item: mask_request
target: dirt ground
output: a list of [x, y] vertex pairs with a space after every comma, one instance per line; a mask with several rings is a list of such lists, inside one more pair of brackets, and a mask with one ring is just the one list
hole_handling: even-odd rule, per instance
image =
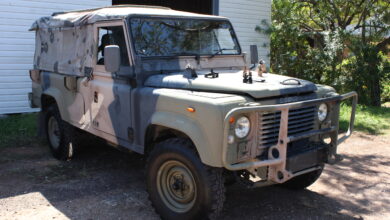
[[[144, 158], [136, 154], [126, 154], [115, 149], [99, 144], [83, 149], [71, 162], [60, 162], [52, 158], [46, 145], [39, 141], [23, 146], [11, 146], [0, 149], [0, 219], [158, 219], [147, 199], [144, 182]], [[300, 191], [292, 191], [273, 186], [269, 187], [247, 190], [238, 185], [234, 185], [227, 188], [227, 197], [221, 219], [382, 219], [390, 219], [390, 135], [380, 136], [374, 136], [356, 133], [346, 143], [342, 144], [339, 151], [346, 158], [337, 165], [328, 165], [320, 179], [306, 190]]]

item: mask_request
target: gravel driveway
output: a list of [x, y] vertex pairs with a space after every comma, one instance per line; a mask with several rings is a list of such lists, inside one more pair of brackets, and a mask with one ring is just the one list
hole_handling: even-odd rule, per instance
[[[38, 142], [23, 146], [11, 146], [0, 149], [0, 219], [143, 219], [159, 219], [150, 206], [144, 184], [144, 158], [136, 154], [126, 154], [109, 147], [99, 144], [83, 149], [74, 160], [67, 162], [60, 162], [52, 158], [45, 144]], [[390, 219], [390, 135], [382, 136], [374, 136], [357, 133], [339, 148], [345, 159], [337, 165], [328, 165], [320, 179], [305, 191], [292, 191], [273, 186], [269, 187], [247, 190], [238, 185], [234, 185], [227, 188], [227, 198], [221, 219], [378, 219]]]

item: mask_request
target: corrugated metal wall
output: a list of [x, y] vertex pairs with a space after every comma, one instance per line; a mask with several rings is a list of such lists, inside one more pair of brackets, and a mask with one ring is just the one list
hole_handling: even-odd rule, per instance
[[212, 0], [112, 0], [113, 5], [124, 4], [128, 4], [149, 5], [157, 5], [171, 8], [177, 10], [187, 11], [205, 14], [212, 14]]
[[266, 61], [269, 67], [269, 56], [270, 50], [269, 43], [269, 37], [261, 34], [255, 31], [255, 27], [263, 20], [267, 20], [270, 24], [271, 20], [271, 0], [113, 0], [113, 4], [134, 4], [159, 5], [169, 7], [178, 10], [182, 10], [200, 13], [212, 14], [216, 14], [230, 18], [237, 33], [241, 45], [244, 52], [247, 52], [248, 56], [248, 61], [250, 56], [249, 45], [255, 44], [258, 45], [260, 58]]
[[[0, 114], [27, 112], [33, 111], [28, 107], [28, 98], [27, 93], [31, 91], [31, 83], [28, 74], [28, 70], [32, 68], [32, 64], [34, 47], [34, 33], [28, 31], [32, 23], [39, 17], [50, 15], [54, 12], [90, 8], [111, 5], [112, 0], [84, 0], [80, 1], [68, 0], [0, 0]], [[233, 23], [241, 44], [243, 51], [249, 52], [249, 45], [256, 44], [259, 46], [259, 53], [262, 58], [268, 62], [269, 46], [269, 38], [254, 31], [254, 28], [264, 19], [270, 21], [271, 11], [271, 0], [219, 0], [219, 15], [229, 17]], [[209, 5], [212, 1], [201, 1]]]
[[29, 32], [28, 30], [33, 22], [39, 17], [51, 15], [54, 12], [81, 9], [111, 5], [111, 0], [84, 0], [80, 1], [68, 0], [1, 0], [0, 3], [0, 114], [27, 112], [33, 111], [28, 105], [28, 98], [27, 93], [31, 91], [31, 83], [28, 74], [28, 70], [32, 68], [32, 64], [34, 52], [34, 45], [35, 41], [34, 32]]
[[270, 51], [269, 46], [269, 37], [259, 33], [255, 31], [255, 27], [260, 24], [261, 20], [267, 20], [270, 24], [271, 20], [271, 0], [219, 0], [219, 15], [224, 16], [230, 18], [233, 25], [237, 34], [243, 51], [247, 53], [249, 58], [250, 51], [248, 46], [254, 44], [258, 45], [260, 58], [266, 61], [269, 67], [269, 55]]

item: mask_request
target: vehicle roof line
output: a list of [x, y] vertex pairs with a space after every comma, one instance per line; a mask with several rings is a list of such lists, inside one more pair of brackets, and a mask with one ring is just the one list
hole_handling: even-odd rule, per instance
[[55, 12], [50, 16], [53, 16], [70, 13], [81, 12], [90, 12], [106, 8], [121, 8], [125, 7], [136, 8], [150, 8], [161, 9], [172, 10], [171, 8], [162, 6], [146, 5], [125, 4], [124, 4], [120, 4], [122, 5], [117, 5], [101, 7], [88, 9], [76, 10], [67, 11], [59, 12]]

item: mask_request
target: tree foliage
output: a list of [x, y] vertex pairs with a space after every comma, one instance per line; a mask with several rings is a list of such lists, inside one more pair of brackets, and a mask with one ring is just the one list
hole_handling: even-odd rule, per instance
[[[268, 24], [264, 21], [255, 29], [261, 33], [270, 34], [271, 40], [271, 67], [273, 71], [278, 73], [307, 79], [319, 83], [332, 85], [342, 92], [352, 89], [358, 91], [361, 103], [378, 106], [381, 102], [380, 98], [384, 91], [388, 91], [390, 74], [389, 48], [390, 42], [390, 2], [378, 0], [273, 0], [272, 7], [272, 24]], [[390, 98], [382, 96], [384, 100]]]

